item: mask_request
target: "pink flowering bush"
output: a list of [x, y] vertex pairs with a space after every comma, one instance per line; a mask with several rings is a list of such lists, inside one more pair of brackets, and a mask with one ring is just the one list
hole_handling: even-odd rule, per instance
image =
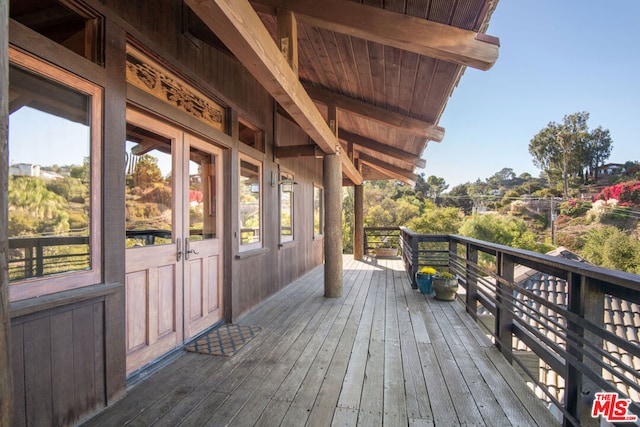
[[608, 201], [614, 198], [622, 206], [640, 205], [640, 181], [629, 181], [606, 187], [595, 197], [595, 200], [601, 200]]

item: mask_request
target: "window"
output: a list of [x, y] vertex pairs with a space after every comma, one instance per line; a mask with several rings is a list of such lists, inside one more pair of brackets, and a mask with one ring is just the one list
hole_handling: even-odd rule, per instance
[[103, 45], [103, 18], [96, 13], [78, 2], [66, 0], [61, 1], [47, 0], [26, 1], [22, 0], [10, 0], [10, 17], [38, 33], [95, 63], [100, 65], [104, 64]]
[[264, 153], [263, 132], [253, 125], [247, 121], [240, 117], [238, 121], [239, 127], [239, 141]]
[[262, 244], [261, 237], [262, 177], [262, 168], [261, 163], [242, 155], [241, 154], [240, 159], [239, 214], [240, 214], [240, 250], [260, 248]]
[[102, 93], [100, 88], [81, 79], [10, 48], [9, 58], [11, 62], [9, 75], [10, 107], [8, 207], [9, 269], [11, 299], [16, 300], [60, 291], [96, 283], [100, 280], [100, 247], [99, 243], [100, 215], [100, 154]]
[[323, 189], [314, 185], [313, 215], [314, 231], [314, 236], [323, 234], [324, 229], [323, 206]]
[[284, 172], [280, 174], [279, 186], [280, 200], [280, 242], [283, 243], [293, 241], [294, 237], [294, 225], [293, 221], [294, 217], [294, 180], [292, 174]]

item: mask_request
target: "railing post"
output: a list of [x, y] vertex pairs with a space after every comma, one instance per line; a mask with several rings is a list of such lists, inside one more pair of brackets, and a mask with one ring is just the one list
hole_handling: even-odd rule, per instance
[[32, 245], [27, 247], [25, 247], [25, 278], [28, 278], [33, 277], [33, 260], [34, 258], [33, 251], [34, 253]]
[[44, 256], [43, 251], [43, 246], [41, 240], [38, 240], [36, 248], [36, 277], [41, 277], [43, 274], [43, 266], [44, 262], [43, 257]]
[[457, 242], [449, 237], [448, 240], [448, 252], [449, 250], [448, 265], [449, 270], [451, 273], [455, 273], [456, 269], [455, 267], [455, 263], [457, 259]]
[[[497, 280], [496, 283], [496, 317], [495, 321], [496, 337], [496, 343], [505, 358], [511, 363], [513, 358], [512, 349], [512, 340], [513, 336], [511, 328], [513, 321], [513, 316], [509, 309], [512, 304], [513, 293], [510, 287]], [[496, 263], [499, 277], [509, 284], [514, 284], [514, 272], [515, 264], [512, 256], [507, 255], [502, 252], [497, 252], [496, 257]]]
[[411, 278], [411, 285], [413, 289], [417, 289], [416, 274], [419, 269], [419, 237], [415, 234], [410, 234], [411, 260], [411, 272], [410, 270]]
[[466, 266], [465, 270], [467, 288], [466, 291], [466, 298], [465, 302], [466, 310], [476, 318], [477, 312], [476, 296], [477, 294], [477, 272], [476, 267], [478, 264], [478, 248], [470, 244], [467, 244], [466, 255]]
[[[568, 310], [573, 313], [604, 329], [604, 294], [593, 280], [572, 272], [567, 279], [568, 293]], [[600, 426], [600, 421], [591, 417], [591, 408], [595, 394], [600, 389], [583, 374], [579, 368], [567, 362], [565, 398], [565, 407], [572, 416], [579, 420], [582, 426]], [[582, 344], [577, 344], [571, 340], [567, 340], [567, 350], [569, 354], [601, 375], [602, 368], [595, 361], [584, 357], [584, 349]], [[599, 348], [603, 346], [602, 338], [595, 334], [585, 330], [569, 318], [568, 323], [568, 330], [572, 333]], [[565, 418], [564, 425], [572, 425]]]

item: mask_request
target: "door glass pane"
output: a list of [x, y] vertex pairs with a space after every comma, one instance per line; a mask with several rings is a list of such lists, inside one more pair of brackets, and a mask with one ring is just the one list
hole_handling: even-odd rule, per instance
[[216, 189], [216, 173], [215, 156], [192, 147], [190, 149], [189, 174], [189, 232], [191, 240], [199, 240], [215, 238], [217, 234]]
[[91, 97], [71, 88], [28, 72], [12, 65], [10, 71], [9, 161], [8, 204], [9, 276], [11, 281], [73, 271], [87, 270], [91, 268], [90, 239], [91, 164], [90, 160], [91, 132]]
[[172, 242], [173, 205], [171, 140], [134, 126], [127, 125], [126, 155], [126, 248], [151, 245], [167, 244]]

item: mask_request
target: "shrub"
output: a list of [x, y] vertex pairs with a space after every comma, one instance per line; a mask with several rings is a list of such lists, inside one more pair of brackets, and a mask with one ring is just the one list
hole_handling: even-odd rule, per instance
[[571, 217], [576, 217], [584, 215], [592, 206], [591, 202], [587, 202], [573, 199], [562, 203], [559, 206], [559, 212], [564, 215]]
[[590, 230], [585, 237], [585, 243], [581, 254], [591, 263], [605, 267], [627, 272], [636, 273], [640, 273], [640, 242], [631, 236], [613, 226], [606, 226]]

